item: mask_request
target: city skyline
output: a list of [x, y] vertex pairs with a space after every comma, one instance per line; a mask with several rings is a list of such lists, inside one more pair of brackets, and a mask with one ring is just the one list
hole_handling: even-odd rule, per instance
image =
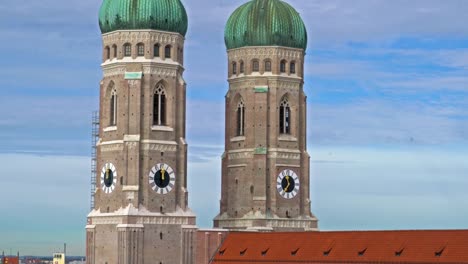
[[[468, 30], [461, 19], [468, 6], [462, 1], [415, 1], [410, 4], [399, 1], [390, 3], [357, 1], [351, 6], [345, 1], [296, 1], [290, 1], [301, 13], [308, 29], [309, 39], [305, 69], [307, 73], [305, 88], [308, 98], [308, 147], [312, 157], [311, 172], [312, 208], [320, 220], [319, 227], [323, 230], [445, 228], [467, 228], [468, 208], [466, 191], [468, 166], [466, 162], [468, 137], [467, 113], [468, 99]], [[0, 196], [4, 202], [1, 210], [9, 213], [9, 217], [0, 221], [0, 232], [5, 235], [0, 241], [0, 248], [17, 248], [26, 254], [46, 253], [68, 241], [71, 254], [84, 254], [84, 229], [89, 202], [91, 112], [97, 108], [102, 50], [97, 22], [97, 12], [101, 1], [85, 1], [65, 4], [50, 0], [42, 4], [19, 1], [16, 7], [8, 7], [11, 15], [0, 18], [4, 23], [0, 28], [9, 41], [0, 44], [4, 50], [11, 50], [0, 63], [2, 70], [2, 109], [6, 114], [0, 120], [2, 130], [0, 150], [5, 170], [1, 180], [5, 189]], [[186, 49], [186, 74], [188, 103], [187, 132], [189, 148], [189, 187], [191, 207], [197, 214], [199, 227], [210, 227], [218, 209], [220, 193], [220, 156], [223, 150], [224, 95], [227, 90], [227, 63], [222, 31], [228, 16], [242, 1], [218, 1], [214, 3], [203, 0], [196, 3], [184, 1], [189, 15], [189, 30]], [[213, 183], [210, 192], [206, 192], [196, 181], [200, 176]], [[79, 75], [81, 81], [70, 83], [71, 77]], [[6, 13], [7, 4], [0, 4], [0, 9]]]

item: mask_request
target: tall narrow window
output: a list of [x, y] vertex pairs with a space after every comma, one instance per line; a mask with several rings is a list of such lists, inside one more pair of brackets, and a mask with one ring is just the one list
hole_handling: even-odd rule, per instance
[[110, 126], [116, 126], [117, 120], [117, 94], [116, 90], [113, 90], [111, 94], [110, 103]]
[[287, 99], [283, 98], [280, 105], [279, 121], [280, 125], [280, 134], [290, 134], [291, 132], [291, 112], [289, 103]]
[[166, 125], [166, 98], [164, 86], [162, 84], [158, 84], [158, 85], [154, 94], [153, 99], [153, 125]]
[[244, 131], [245, 125], [244, 127], [245, 121], [245, 106], [242, 100], [241, 100], [237, 108], [237, 130], [236, 132], [237, 136], [244, 136]]
[[105, 53], [104, 55], [106, 60], [109, 60], [110, 58], [110, 50], [109, 46], [107, 46], [106, 45], [105, 50], [104, 54]]
[[117, 58], [117, 46], [115, 44], [112, 46], [113, 54], [113, 58]]
[[165, 58], [171, 58], [171, 46], [169, 45], [168, 44], [165, 48]]
[[290, 72], [291, 74], [295, 74], [296, 72], [296, 66], [295, 62], [291, 62], [290, 65]]
[[242, 75], [244, 72], [244, 63], [242, 60], [240, 63], [240, 69], [239, 70]]
[[285, 73], [286, 71], [286, 61], [284, 60], [283, 59], [280, 63], [280, 73]]
[[130, 57], [131, 55], [131, 45], [129, 43], [125, 43], [127, 44], [124, 44], [124, 56], [126, 57]]
[[254, 72], [258, 72], [259, 70], [259, 64], [258, 60], [253, 60], [252, 65], [252, 71]]
[[145, 54], [145, 50], [144, 45], [143, 43], [139, 43], [138, 45], [137, 43], [137, 52], [138, 56], [144, 56]]
[[154, 57], [160, 57], [160, 46], [159, 44], [155, 44], [153, 49]]
[[235, 75], [237, 74], [237, 64], [238, 63], [234, 62], [232, 64], [232, 74]]
[[265, 68], [265, 72], [271, 72], [271, 61], [267, 60], [266, 62], [265, 60], [265, 66], [264, 64]]

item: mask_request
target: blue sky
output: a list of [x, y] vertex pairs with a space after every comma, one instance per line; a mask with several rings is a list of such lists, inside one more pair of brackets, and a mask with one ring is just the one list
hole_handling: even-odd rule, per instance
[[[467, 1], [461, 0], [366, 1], [362, 0], [288, 0], [301, 14], [307, 26], [309, 38], [306, 62], [305, 90], [308, 96], [308, 146], [311, 156], [311, 187], [312, 209], [320, 220], [320, 227], [325, 230], [468, 228], [468, 29], [466, 25]], [[101, 0], [62, 1], [54, 0], [31, 1], [17, 0], [13, 3], [0, 2], [0, 31], [2, 35], [0, 69], [0, 161], [2, 168], [0, 175], [0, 235], [0, 250], [49, 255], [67, 241], [70, 254], [84, 254], [86, 216], [89, 210], [90, 130], [91, 112], [98, 108], [98, 89], [101, 76], [101, 39], [96, 19]], [[189, 14], [189, 30], [186, 43], [186, 69], [185, 78], [188, 83], [188, 101], [189, 183], [191, 208], [198, 214], [199, 227], [211, 227], [211, 219], [217, 214], [220, 185], [220, 157], [223, 151], [224, 123], [224, 96], [228, 88], [226, 80], [226, 54], [223, 39], [223, 27], [230, 13], [245, 0], [183, 0]], [[213, 190], [207, 194], [194, 179], [202, 177], [214, 183]]]

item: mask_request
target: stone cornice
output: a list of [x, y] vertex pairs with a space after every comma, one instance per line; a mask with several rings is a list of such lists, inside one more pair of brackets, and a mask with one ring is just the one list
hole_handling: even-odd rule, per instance
[[153, 30], [119, 30], [108, 33], [102, 35], [104, 45], [126, 42], [130, 42], [134, 43], [143, 42], [143, 43], [148, 42], [166, 44], [183, 44], [185, 38], [178, 33], [169, 32]]

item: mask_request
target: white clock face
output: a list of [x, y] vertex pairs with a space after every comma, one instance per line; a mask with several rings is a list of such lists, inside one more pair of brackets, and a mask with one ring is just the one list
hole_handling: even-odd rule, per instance
[[291, 170], [288, 169], [281, 171], [277, 178], [277, 189], [280, 195], [286, 199], [291, 199], [295, 197], [299, 192], [299, 178], [295, 172]]
[[160, 194], [166, 194], [172, 191], [173, 187], [174, 189], [176, 179], [174, 171], [169, 165], [163, 163], [159, 163], [154, 166], [151, 170], [149, 174], [149, 183], [151, 188], [156, 192]]
[[107, 194], [109, 194], [113, 192], [115, 188], [117, 180], [117, 174], [115, 166], [111, 163], [106, 163], [102, 169], [101, 172], [101, 189]]

